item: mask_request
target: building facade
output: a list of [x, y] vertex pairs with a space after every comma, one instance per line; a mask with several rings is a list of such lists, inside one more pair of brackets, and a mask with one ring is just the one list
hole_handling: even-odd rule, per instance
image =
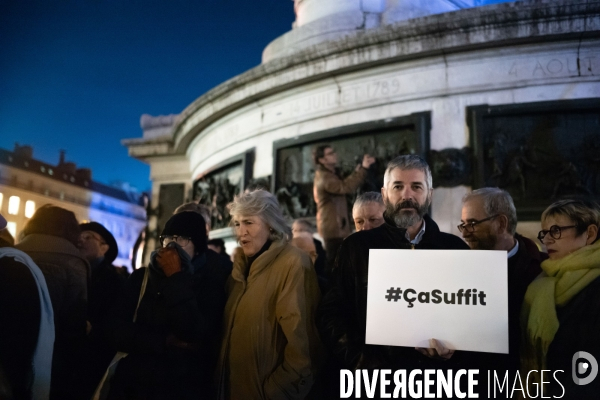
[[[220, 85], [197, 99], [177, 116], [142, 118], [143, 138], [123, 140], [131, 156], [151, 164], [153, 214], [149, 229], [159, 230], [174, 205], [194, 198], [214, 206], [213, 225], [227, 227], [228, 216], [225, 206], [232, 196], [250, 185], [267, 186], [275, 193], [290, 219], [315, 215], [311, 193], [313, 168], [309, 151], [318, 143], [331, 143], [336, 149], [343, 169], [350, 170], [363, 153], [375, 154], [379, 161], [370, 183], [361, 190], [378, 190], [381, 186], [380, 176], [387, 160], [404, 153], [420, 154], [430, 162], [434, 176], [432, 216], [444, 231], [458, 234], [462, 196], [474, 187], [499, 186], [513, 194], [519, 214], [519, 232], [534, 238], [538, 230], [541, 211], [555, 198], [573, 194], [600, 197], [600, 59], [600, 4], [592, 0], [510, 2], [477, 7], [476, 1], [415, 1], [295, 0], [296, 18], [293, 29], [266, 46], [262, 64]], [[231, 238], [231, 229], [223, 228], [212, 235]]]
[[134, 196], [120, 189], [93, 182], [90, 169], [77, 169], [74, 163], [65, 162], [63, 152], [58, 165], [53, 165], [33, 159], [33, 149], [29, 146], [17, 146], [13, 152], [0, 149], [0, 212], [8, 222], [7, 228], [17, 241], [20, 233], [37, 208], [46, 204], [52, 204], [72, 211], [79, 222], [96, 221], [105, 226], [114, 236], [118, 244], [119, 252], [114, 264], [118, 266], [124, 266], [131, 270], [134, 247], [146, 225], [146, 214], [144, 206], [140, 204], [139, 196]]

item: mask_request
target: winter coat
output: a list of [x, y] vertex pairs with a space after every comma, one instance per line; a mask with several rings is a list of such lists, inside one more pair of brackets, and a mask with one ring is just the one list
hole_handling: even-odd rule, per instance
[[508, 299], [509, 311], [509, 353], [508, 357], [504, 356], [504, 364], [500, 366], [514, 372], [518, 371], [519, 367], [519, 351], [521, 335], [520, 321], [521, 307], [528, 286], [542, 271], [539, 264], [547, 258], [546, 253], [541, 253], [534, 242], [516, 233], [515, 238], [519, 243], [519, 248], [516, 254], [512, 257], [508, 259], [508, 283], [509, 295]]
[[120, 273], [107, 259], [103, 259], [98, 265], [92, 266], [92, 272], [88, 303], [88, 320], [91, 325], [91, 331], [86, 341], [84, 349], [81, 354], [79, 367], [75, 377], [74, 386], [82, 398], [91, 398], [95, 390], [116, 352], [115, 348], [111, 346], [107, 338], [106, 331], [110, 324], [110, 313], [116, 303], [122, 296], [128, 278]]
[[224, 285], [227, 278], [226, 267], [222, 265], [222, 260], [215, 252], [205, 252], [191, 260], [180, 247], [176, 245], [182, 261], [182, 271], [167, 277], [156, 261], [156, 252], [151, 258], [147, 287], [137, 313], [137, 320], [133, 324], [133, 318], [141, 289], [145, 268], [137, 269], [127, 281], [123, 298], [113, 310], [112, 326], [106, 332], [117, 350], [128, 353], [119, 363], [111, 384], [109, 399], [141, 398], [150, 400], [157, 399], [194, 399], [211, 398], [211, 384], [220, 326], [225, 298]]
[[117, 271], [116, 267], [105, 259], [92, 268], [91, 281], [89, 295], [88, 318], [92, 326], [92, 332], [96, 331], [97, 334], [104, 330], [104, 326], [108, 323], [107, 319], [112, 308], [112, 304], [120, 297], [123, 291], [127, 280], [126, 276]]
[[[549, 393], [544, 395], [560, 397], [564, 391], [564, 399], [587, 399], [596, 398], [600, 392], [600, 376], [596, 377], [592, 382], [586, 385], [576, 385], [572, 379], [573, 373], [573, 358], [576, 353], [582, 351], [589, 353], [600, 363], [600, 342], [598, 338], [600, 331], [600, 278], [596, 278], [567, 304], [562, 307], [557, 307], [557, 314], [560, 325], [548, 350], [547, 357], [547, 368], [553, 371], [563, 370], [563, 373], [556, 373], [562, 387], [554, 379], [550, 379]], [[589, 375], [582, 374], [577, 376], [584, 377]]]
[[345, 179], [341, 179], [337, 174], [332, 172], [320, 164], [315, 171], [314, 185], [313, 188], [314, 197], [317, 207], [317, 230], [324, 240], [347, 237], [351, 232], [351, 227], [347, 205], [346, 195], [354, 193], [365, 180], [367, 175], [367, 170], [363, 168], [359, 168]]
[[50, 298], [44, 276], [33, 260], [22, 251], [8, 247], [4, 247], [0, 246], [0, 339], [0, 376], [5, 378], [15, 400], [38, 399], [48, 399], [50, 391], [53, 349], [54, 345], [54, 317]]
[[233, 272], [227, 284], [228, 301], [225, 307], [223, 337], [217, 374], [220, 399], [303, 399], [311, 388], [319, 360], [320, 342], [317, 335], [314, 316], [319, 298], [317, 279], [309, 257], [306, 253], [282, 241], [276, 241], [248, 267], [248, 258], [240, 252], [235, 259]]
[[86, 339], [86, 326], [88, 291], [90, 279], [90, 267], [74, 244], [63, 238], [44, 234], [28, 234], [16, 247], [29, 255], [40, 269], [44, 275], [54, 310], [55, 340], [52, 367], [51, 398], [66, 399], [75, 397], [71, 389], [73, 374], [77, 367], [78, 355]]

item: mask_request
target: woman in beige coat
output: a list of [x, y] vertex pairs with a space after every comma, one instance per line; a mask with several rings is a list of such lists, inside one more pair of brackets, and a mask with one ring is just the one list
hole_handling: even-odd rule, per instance
[[258, 190], [240, 195], [229, 206], [238, 242], [243, 251], [238, 253], [234, 261], [233, 271], [226, 288], [228, 295], [224, 317], [224, 334], [217, 372], [219, 399], [304, 399], [313, 384], [320, 345], [313, 317], [320, 297], [316, 276], [309, 257], [306, 253], [290, 245], [291, 231], [285, 222], [275, 197], [266, 191]]

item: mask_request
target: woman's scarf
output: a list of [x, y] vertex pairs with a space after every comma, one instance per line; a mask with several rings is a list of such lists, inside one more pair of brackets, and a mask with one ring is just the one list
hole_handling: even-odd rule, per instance
[[524, 332], [524, 344], [522, 348], [522, 371], [528, 371], [546, 369], [546, 358], [548, 349], [559, 327], [559, 322], [556, 311], [556, 307], [564, 306], [573, 298], [593, 281], [600, 276], [600, 240], [593, 245], [585, 246], [570, 254], [558, 260], [546, 260], [541, 265], [543, 272], [528, 286], [521, 312], [521, 326], [526, 328]]

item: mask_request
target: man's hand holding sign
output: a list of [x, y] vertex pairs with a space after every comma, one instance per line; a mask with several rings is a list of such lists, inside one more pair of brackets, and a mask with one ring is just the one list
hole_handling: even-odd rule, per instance
[[443, 343], [433, 338], [429, 340], [429, 347], [427, 348], [416, 347], [415, 349], [425, 356], [429, 357], [433, 359], [447, 360], [451, 358], [456, 350], [446, 348]]

